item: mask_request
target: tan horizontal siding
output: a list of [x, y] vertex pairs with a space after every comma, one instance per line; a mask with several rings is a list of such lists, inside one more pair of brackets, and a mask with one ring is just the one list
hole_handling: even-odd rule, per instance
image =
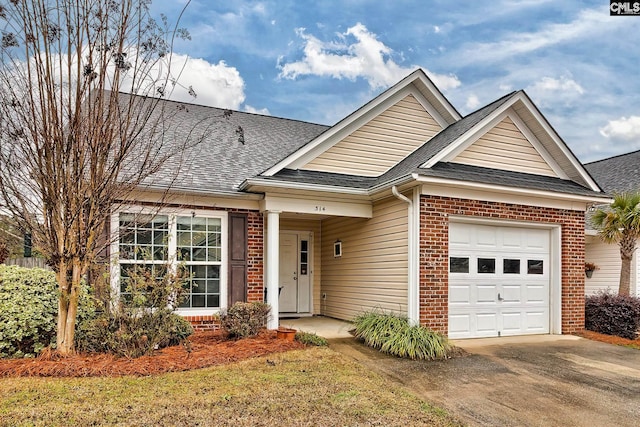
[[[621, 262], [618, 244], [610, 244], [604, 243], [598, 236], [587, 236], [585, 243], [585, 260], [596, 264], [600, 268], [593, 273], [592, 278], [585, 278], [585, 292], [587, 296], [596, 293], [601, 290], [610, 289], [617, 293], [619, 285]], [[636, 275], [637, 251], [632, 262], [631, 287], [631, 292], [633, 295], [637, 288], [637, 282]]]
[[321, 221], [298, 220], [289, 218], [281, 218], [280, 223], [280, 227], [281, 231], [300, 231], [304, 232], [308, 231], [313, 233], [312, 258], [312, 264], [309, 268], [313, 276], [312, 293], [313, 314], [320, 314], [321, 310], [321, 282], [322, 278], [321, 259]]
[[300, 169], [368, 176], [378, 176], [385, 172], [392, 167], [441, 130], [439, 124], [426, 112], [424, 108], [411, 94], [403, 99], [305, 165]]
[[511, 120], [507, 117], [456, 157], [452, 162], [476, 166], [549, 176], [558, 176]]
[[[330, 218], [322, 222], [322, 293], [327, 295], [327, 299], [322, 301], [322, 313], [332, 317], [349, 320], [363, 311], [376, 308], [403, 313], [407, 311], [407, 279], [408, 269], [407, 246], [407, 205], [395, 199], [386, 199], [375, 204], [373, 208], [373, 218], [365, 220], [346, 218]], [[338, 238], [342, 242], [343, 256], [335, 259], [333, 253], [334, 243]]]

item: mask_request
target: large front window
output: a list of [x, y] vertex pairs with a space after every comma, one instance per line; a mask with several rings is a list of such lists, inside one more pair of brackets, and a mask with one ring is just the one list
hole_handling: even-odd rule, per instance
[[226, 236], [224, 231], [225, 215], [197, 215], [130, 213], [124, 212], [117, 215], [118, 237], [119, 292], [126, 297], [129, 272], [136, 266], [151, 270], [158, 278], [169, 268], [185, 268], [188, 273], [185, 284], [186, 296], [180, 307], [185, 313], [203, 310], [219, 309], [223, 300], [224, 241]]

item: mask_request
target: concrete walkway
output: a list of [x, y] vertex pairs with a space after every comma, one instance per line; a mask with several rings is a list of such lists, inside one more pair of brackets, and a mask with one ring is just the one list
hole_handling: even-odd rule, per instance
[[280, 325], [285, 327], [297, 329], [297, 330], [307, 332], [314, 333], [327, 339], [346, 338], [353, 337], [349, 332], [354, 326], [349, 322], [344, 321], [322, 316], [315, 316], [313, 317], [305, 317], [286, 319], [280, 319]]
[[424, 400], [445, 409], [469, 425], [490, 426], [640, 426], [640, 351], [569, 336], [546, 336], [502, 338], [459, 341], [455, 343], [468, 352], [465, 356], [443, 361], [414, 361], [386, 356], [361, 344], [353, 338], [330, 339], [331, 348], [402, 385]]

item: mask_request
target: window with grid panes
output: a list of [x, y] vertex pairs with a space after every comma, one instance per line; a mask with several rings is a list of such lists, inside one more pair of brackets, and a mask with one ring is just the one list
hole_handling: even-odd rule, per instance
[[119, 217], [120, 281], [120, 292], [126, 296], [129, 273], [134, 266], [142, 266], [151, 270], [156, 277], [162, 277], [169, 262], [179, 263], [188, 269], [188, 278], [185, 283], [186, 297], [179, 308], [220, 308], [222, 252], [222, 223], [221, 218], [167, 215], [156, 215], [121, 213]]

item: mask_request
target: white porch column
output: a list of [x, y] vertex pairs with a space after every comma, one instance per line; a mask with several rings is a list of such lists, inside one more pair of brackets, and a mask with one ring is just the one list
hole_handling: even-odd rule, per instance
[[267, 302], [271, 307], [271, 314], [267, 325], [268, 329], [277, 329], [279, 325], [279, 232], [279, 219], [280, 211], [267, 211], [267, 230], [266, 259], [266, 278]]

